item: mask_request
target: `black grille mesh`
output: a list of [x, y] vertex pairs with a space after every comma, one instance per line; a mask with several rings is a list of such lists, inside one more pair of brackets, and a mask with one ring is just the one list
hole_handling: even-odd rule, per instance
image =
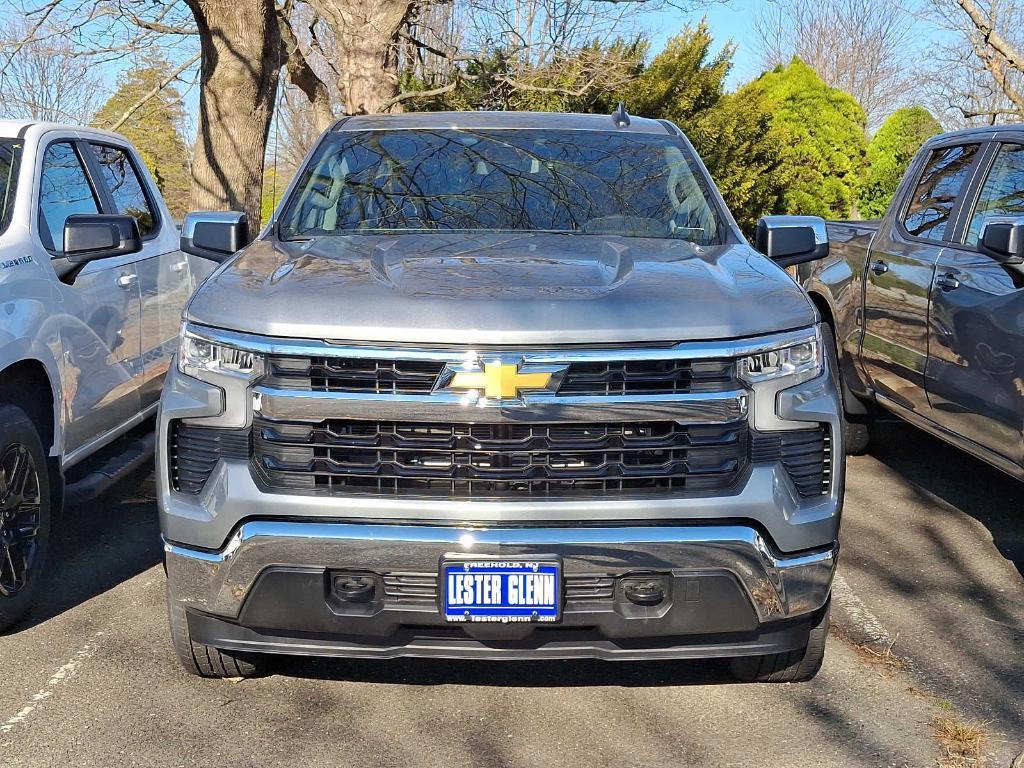
[[254, 464], [271, 488], [381, 493], [420, 492], [459, 496], [488, 495], [538, 495], [641, 490], [719, 490], [731, 487], [747, 462], [747, 430], [745, 424], [684, 426], [671, 422], [615, 424], [448, 424], [331, 420], [317, 424], [259, 421], [254, 425]]
[[830, 428], [823, 424], [816, 429], [768, 433], [753, 433], [750, 443], [750, 455], [753, 462], [781, 461], [801, 496], [808, 497], [828, 494], [831, 488], [832, 450]]
[[227, 430], [184, 424], [178, 420], [171, 423], [169, 451], [171, 481], [174, 489], [184, 493], [197, 494], [201, 492], [220, 458], [233, 458], [248, 459], [250, 455], [250, 432], [246, 430]]
[[[343, 392], [385, 394], [429, 394], [445, 366], [442, 362], [379, 359], [271, 357], [269, 361], [268, 375], [265, 381], [269, 386], [320, 392]], [[585, 395], [674, 394], [722, 391], [736, 386], [734, 361], [728, 360], [644, 360], [570, 364], [558, 392], [564, 395]]]

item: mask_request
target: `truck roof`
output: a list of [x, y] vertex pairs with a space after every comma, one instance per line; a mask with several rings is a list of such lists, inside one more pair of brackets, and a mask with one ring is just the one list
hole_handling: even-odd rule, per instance
[[98, 136], [102, 136], [124, 140], [124, 138], [118, 134], [87, 126], [31, 120], [0, 120], [0, 138], [25, 138], [30, 132], [36, 136], [46, 132], [55, 130], [72, 131]]
[[635, 133], [651, 133], [676, 135], [674, 129], [665, 121], [629, 116], [627, 125], [617, 122], [614, 115], [540, 112], [472, 111], [451, 112], [417, 112], [397, 114], [356, 115], [340, 118], [331, 129], [335, 131], [364, 130], [464, 128], [479, 129], [521, 129], [619, 131]]
[[983, 126], [967, 128], [939, 134], [930, 138], [927, 143], [935, 143], [960, 138], [969, 138], [973, 137], [980, 138], [991, 137], [1010, 132], [1020, 134], [1024, 129], [1024, 123], [1017, 123], [1013, 124], [1003, 124], [992, 126]]

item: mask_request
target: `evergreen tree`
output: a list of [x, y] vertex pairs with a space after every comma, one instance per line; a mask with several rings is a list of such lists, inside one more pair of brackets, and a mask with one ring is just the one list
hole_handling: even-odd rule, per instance
[[866, 218], [878, 218], [884, 214], [906, 169], [924, 141], [942, 131], [942, 127], [926, 108], [920, 106], [898, 109], [884, 122], [870, 142], [867, 149], [868, 173], [859, 198], [860, 214]]
[[[119, 127], [118, 131], [133, 143], [153, 176], [173, 216], [180, 217], [187, 212], [191, 180], [189, 164], [189, 152], [180, 130], [185, 117], [180, 94], [172, 87], [168, 86], [148, 100]], [[94, 126], [105, 128], [114, 124], [129, 109], [155, 88], [173, 67], [169, 62], [157, 57], [150, 57], [120, 75], [116, 91], [98, 112], [93, 121]]]
[[862, 184], [867, 146], [864, 112], [850, 94], [828, 86], [801, 59], [795, 58], [788, 66], [776, 68], [743, 87], [735, 94], [743, 105], [757, 105], [771, 115], [772, 132], [782, 145], [781, 168], [784, 190], [777, 213], [818, 215], [830, 218], [848, 218], [854, 213], [857, 196]]
[[664, 49], [621, 95], [630, 111], [641, 116], [670, 120], [679, 126], [695, 146], [741, 227], [749, 233], [760, 216], [780, 210], [785, 181], [780, 166], [783, 146], [772, 129], [771, 115], [758, 102], [726, 93], [725, 80], [731, 68], [735, 47], [729, 44], [716, 54], [712, 54], [713, 39], [706, 22], [688, 27], [669, 41]]

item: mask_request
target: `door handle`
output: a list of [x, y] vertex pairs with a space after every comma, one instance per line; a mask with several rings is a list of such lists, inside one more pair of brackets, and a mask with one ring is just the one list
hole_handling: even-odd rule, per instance
[[949, 291], [957, 289], [960, 285], [960, 281], [951, 273], [945, 273], [937, 277], [935, 281], [936, 285], [944, 291]]
[[879, 276], [889, 271], [889, 267], [887, 263], [880, 259], [878, 259], [871, 264], [870, 267], [871, 272]]
[[116, 282], [118, 286], [124, 289], [131, 288], [137, 281], [139, 277], [135, 274], [122, 274], [117, 278]]
[[170, 267], [171, 272], [181, 272], [185, 269], [187, 265], [187, 261], [181, 261], [173, 263]]

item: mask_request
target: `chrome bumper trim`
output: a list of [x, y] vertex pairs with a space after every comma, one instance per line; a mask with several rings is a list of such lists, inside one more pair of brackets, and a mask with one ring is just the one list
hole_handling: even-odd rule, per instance
[[762, 623], [799, 616], [823, 606], [827, 598], [836, 562], [837, 546], [821, 552], [791, 557], [775, 556], [756, 529], [736, 525], [525, 528], [488, 528], [274, 521], [254, 521], [243, 524], [220, 552], [202, 552], [165, 541], [165, 554], [172, 599], [197, 610], [229, 618], [238, 616], [246, 596], [263, 570], [273, 565], [435, 573], [442, 556], [449, 553], [470, 553], [485, 556], [507, 556], [543, 553], [561, 556], [566, 573], [622, 573], [645, 569], [668, 570], [678, 574], [710, 570], [730, 572], [744, 588]]
[[589, 422], [616, 422], [638, 420], [672, 420], [684, 423], [726, 423], [745, 419], [748, 408], [748, 395], [743, 389], [716, 393], [623, 396], [559, 396], [552, 393], [525, 393], [513, 405], [491, 402], [483, 406], [468, 403], [462, 395], [440, 392], [424, 395], [401, 395], [290, 390], [256, 386], [253, 395], [253, 412], [270, 419], [312, 421], [336, 418], [492, 423]]

